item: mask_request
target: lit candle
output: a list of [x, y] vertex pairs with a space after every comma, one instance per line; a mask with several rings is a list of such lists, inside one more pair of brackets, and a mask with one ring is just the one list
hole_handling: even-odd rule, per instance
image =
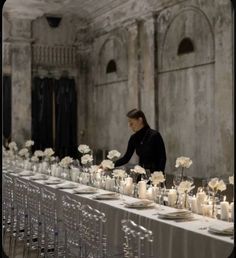
[[106, 190], [110, 190], [111, 184], [111, 177], [107, 176], [105, 182], [105, 188]]
[[139, 181], [138, 186], [138, 190], [139, 198], [141, 199], [145, 199], [146, 197], [146, 182], [144, 181]]
[[196, 195], [194, 195], [191, 200], [191, 210], [193, 213], [197, 213], [198, 209], [197, 202], [197, 198], [194, 196]]
[[221, 219], [224, 220], [228, 220], [229, 218], [229, 202], [226, 201], [226, 196], [224, 196], [224, 198], [223, 202], [220, 202], [221, 214]]
[[202, 212], [203, 216], [206, 216], [211, 217], [212, 215], [212, 204], [202, 204]]
[[152, 200], [153, 198], [153, 188], [151, 187], [149, 187], [146, 193], [146, 197], [147, 199]]
[[201, 191], [197, 193], [197, 212], [198, 214], [202, 214], [202, 205], [204, 202], [206, 198], [206, 196], [205, 192], [201, 190]]
[[177, 198], [177, 194], [176, 190], [172, 188], [172, 189], [169, 190], [168, 195], [168, 206], [172, 206], [171, 207], [175, 206]]
[[132, 195], [133, 187], [133, 178], [129, 177], [128, 176], [125, 180], [124, 187], [124, 194], [131, 195]]

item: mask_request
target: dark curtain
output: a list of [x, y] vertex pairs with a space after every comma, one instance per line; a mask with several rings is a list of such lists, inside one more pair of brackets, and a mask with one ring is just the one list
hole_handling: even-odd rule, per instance
[[34, 77], [32, 85], [32, 139], [35, 143], [34, 146], [34, 150], [43, 150], [48, 147], [53, 147], [53, 90], [53, 86], [54, 80], [49, 78], [45, 78], [41, 79], [42, 78]]
[[56, 123], [56, 127], [55, 148], [56, 154], [61, 158], [65, 156], [70, 156], [74, 158], [78, 158], [77, 143], [77, 111], [76, 113], [77, 107], [76, 92], [74, 79], [64, 78], [59, 79], [55, 81], [55, 103]]
[[10, 142], [11, 140], [11, 77], [4, 74], [2, 83], [3, 103], [3, 128], [4, 146], [6, 142]]

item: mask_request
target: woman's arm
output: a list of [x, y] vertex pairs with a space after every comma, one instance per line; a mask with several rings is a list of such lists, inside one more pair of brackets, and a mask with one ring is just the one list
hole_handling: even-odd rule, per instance
[[115, 163], [115, 167], [121, 166], [127, 163], [128, 163], [132, 156], [134, 152], [135, 148], [135, 147], [132, 136], [131, 136], [129, 140], [127, 149], [125, 154], [122, 158], [118, 159]]

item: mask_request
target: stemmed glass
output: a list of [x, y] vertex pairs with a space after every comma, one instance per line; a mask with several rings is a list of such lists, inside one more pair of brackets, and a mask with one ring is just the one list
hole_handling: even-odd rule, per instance
[[178, 187], [182, 180], [182, 176], [178, 174], [175, 174], [173, 178], [173, 183], [176, 190], [177, 195], [176, 202], [176, 206], [178, 206], [180, 200], [179, 199], [180, 197], [178, 191]]

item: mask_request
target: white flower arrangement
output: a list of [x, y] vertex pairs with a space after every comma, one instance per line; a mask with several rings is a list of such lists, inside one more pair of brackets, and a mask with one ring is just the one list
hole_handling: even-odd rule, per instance
[[44, 152], [40, 150], [36, 150], [34, 153], [34, 156], [40, 158], [38, 157], [43, 157], [44, 156]]
[[64, 157], [59, 163], [59, 165], [63, 168], [70, 168], [70, 167], [73, 162], [73, 158], [72, 158], [68, 156]]
[[34, 141], [30, 140], [28, 140], [27, 142], [26, 140], [25, 147], [28, 148], [29, 148], [34, 145]]
[[219, 180], [218, 178], [213, 178], [209, 181], [208, 185], [215, 194], [217, 191], [221, 191], [221, 192], [225, 190], [226, 190], [226, 185], [223, 180]]
[[122, 154], [116, 150], [112, 150], [108, 152], [107, 158], [113, 161], [117, 160], [120, 156]]
[[18, 149], [17, 144], [13, 141], [8, 144], [9, 149], [13, 151], [17, 151]]
[[194, 190], [195, 186], [191, 184], [193, 184], [193, 182], [187, 181], [182, 181], [177, 188], [178, 193], [182, 194], [185, 193], [189, 193], [193, 188]]
[[52, 148], [46, 148], [44, 151], [44, 156], [47, 157], [52, 157], [50, 156], [54, 155], [55, 152], [54, 152]]
[[80, 144], [78, 147], [78, 151], [81, 153], [85, 154], [90, 152], [91, 150], [89, 146], [84, 144]]
[[235, 185], [234, 184], [234, 174], [233, 176], [229, 176], [229, 184]]
[[102, 168], [105, 169], [114, 169], [114, 165], [113, 161], [109, 160], [103, 160], [101, 163]]
[[127, 174], [126, 174], [125, 170], [121, 169], [117, 169], [113, 170], [113, 174], [112, 172], [113, 177], [118, 178], [125, 178]]
[[154, 171], [151, 176], [151, 180], [154, 185], [157, 185], [164, 182], [166, 180], [162, 171]]
[[38, 162], [39, 160], [39, 156], [34, 155], [34, 156], [31, 157], [31, 161], [34, 162]]
[[18, 155], [19, 153], [19, 157], [20, 156], [23, 158], [28, 158], [29, 156], [29, 150], [27, 148], [23, 148], [19, 151]]
[[144, 168], [138, 165], [137, 165], [133, 168], [135, 169], [130, 169], [130, 171], [135, 173], [138, 174], [146, 174], [146, 172]]
[[180, 156], [182, 157], [178, 157], [176, 160], [175, 168], [176, 166], [176, 168], [180, 167], [185, 168], [189, 168], [192, 164], [192, 160], [188, 157]]
[[84, 165], [88, 165], [86, 164], [92, 163], [93, 159], [92, 155], [86, 154], [81, 157], [81, 163]]

